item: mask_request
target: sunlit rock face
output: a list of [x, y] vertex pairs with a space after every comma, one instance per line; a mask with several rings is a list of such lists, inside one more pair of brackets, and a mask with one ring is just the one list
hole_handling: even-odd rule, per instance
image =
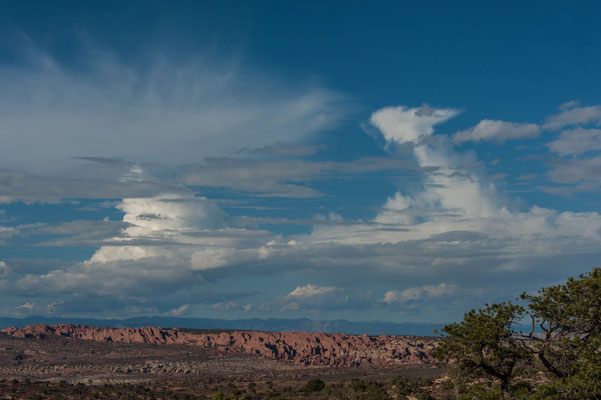
[[269, 359], [278, 360], [297, 365], [347, 367], [385, 367], [420, 364], [432, 364], [434, 360], [431, 354], [436, 342], [436, 339], [405, 336], [383, 335], [378, 336], [293, 332], [273, 332], [239, 331], [204, 334], [198, 334], [176, 329], [165, 329], [153, 327], [131, 328], [105, 328], [66, 324], [53, 325], [35, 324], [22, 329], [14, 328], [5, 328], [2, 332], [15, 337], [44, 339], [49, 336], [59, 336], [74, 339], [127, 343], [145, 343], [158, 345], [179, 344], [217, 349], [228, 352], [254, 354]]

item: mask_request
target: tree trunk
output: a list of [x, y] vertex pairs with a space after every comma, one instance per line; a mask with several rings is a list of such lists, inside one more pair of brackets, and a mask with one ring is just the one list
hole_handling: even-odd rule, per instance
[[503, 399], [511, 399], [511, 394], [509, 390], [509, 383], [507, 382], [501, 382], [501, 387]]

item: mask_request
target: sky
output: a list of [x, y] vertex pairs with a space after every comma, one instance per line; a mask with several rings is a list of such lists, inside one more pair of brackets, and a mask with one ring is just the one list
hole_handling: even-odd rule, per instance
[[176, 3], [155, 1], [7, 1], [0, 2], [0, 315], [20, 317], [34, 315], [121, 318], [146, 315], [226, 318], [298, 318], [409, 322], [448, 322], [485, 303], [513, 299], [601, 266], [601, 2], [525, 1], [425, 1], [421, 2], [363, 1], [181, 1]]

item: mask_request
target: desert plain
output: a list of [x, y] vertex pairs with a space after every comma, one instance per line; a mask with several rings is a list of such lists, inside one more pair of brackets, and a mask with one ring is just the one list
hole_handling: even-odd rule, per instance
[[436, 339], [429, 337], [383, 335], [379, 336], [292, 332], [230, 331], [173, 329], [153, 327], [133, 328], [108, 328], [62, 324], [58, 325], [30, 325], [25, 328], [5, 328], [0, 335], [0, 396], [4, 399], [115, 398], [181, 399], [344, 398], [370, 399], [423, 398], [442, 393], [444, 369], [437, 367], [431, 355]]

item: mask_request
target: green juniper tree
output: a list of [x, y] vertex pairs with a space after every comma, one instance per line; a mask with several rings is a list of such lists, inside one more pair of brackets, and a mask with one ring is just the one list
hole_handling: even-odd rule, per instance
[[531, 333], [528, 337], [533, 343], [532, 348], [549, 376], [549, 381], [541, 386], [540, 390], [550, 393], [548, 398], [575, 399], [601, 399], [601, 269], [595, 268], [591, 273], [580, 275], [578, 279], [571, 278], [564, 284], [543, 288], [535, 295], [522, 294], [522, 299], [528, 301], [533, 327], [538, 326], [542, 334], [538, 335]]
[[[472, 398], [506, 398], [570, 400], [591, 399], [601, 400], [601, 269], [595, 268], [590, 273], [571, 278], [564, 284], [543, 288], [536, 295], [522, 294], [521, 298], [528, 303], [528, 312], [521, 306], [506, 302], [488, 305], [484, 309], [468, 311], [460, 323], [449, 324], [444, 327], [440, 343], [433, 354], [441, 362], [449, 363], [449, 375], [471, 388]], [[532, 329], [530, 333], [518, 332], [515, 328], [527, 315], [532, 319]], [[536, 372], [544, 373], [545, 379], [531, 380], [535, 385], [528, 388], [528, 378]]]
[[450, 360], [451, 364], [449, 373], [457, 378], [462, 378], [467, 381], [477, 382], [483, 380], [488, 384], [497, 382], [505, 398], [511, 398], [510, 388], [516, 368], [522, 364], [530, 361], [531, 353], [521, 341], [515, 340], [516, 332], [513, 327], [523, 318], [525, 311], [523, 307], [507, 302], [496, 304], [486, 305], [484, 309], [472, 310], [464, 315], [463, 321], [444, 326], [442, 339], [433, 354], [439, 361], [446, 362]]

